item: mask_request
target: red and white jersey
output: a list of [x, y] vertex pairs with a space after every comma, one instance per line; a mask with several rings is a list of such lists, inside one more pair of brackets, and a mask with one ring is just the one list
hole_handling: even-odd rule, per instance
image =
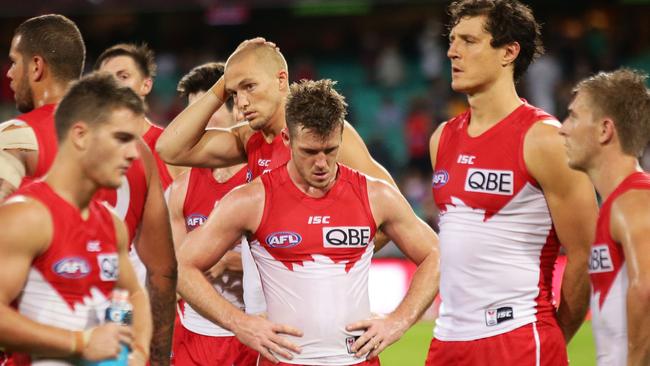
[[[83, 330], [98, 325], [103, 319], [103, 315], [109, 302], [109, 296], [117, 281], [119, 272], [117, 246], [112, 214], [100, 202], [90, 201], [88, 218], [84, 220], [81, 216], [79, 210], [55, 193], [46, 183], [41, 181], [22, 188], [10, 200], [20, 200], [22, 196], [30, 197], [43, 203], [49, 210], [53, 226], [53, 235], [49, 246], [46, 251], [34, 259], [25, 285], [17, 301], [18, 311], [23, 315], [37, 322], [71, 330]], [[24, 355], [14, 354], [16, 364], [26, 364], [18, 361], [24, 359]]]
[[156, 125], [152, 124], [145, 134], [142, 137], [145, 142], [148, 146], [152, 152], [155, 159], [159, 174], [161, 183], [164, 191], [166, 191], [173, 181], [173, 179], [166, 165], [157, 152], [155, 146], [157, 141], [164, 130], [164, 129]]
[[257, 131], [251, 136], [246, 144], [246, 150], [248, 161], [248, 166], [254, 179], [264, 173], [281, 166], [287, 163], [291, 156], [290, 150], [284, 143], [280, 133], [270, 143], [266, 142], [261, 132]]
[[[251, 179], [246, 165], [228, 180], [222, 183], [217, 182], [213, 176], [211, 168], [191, 168], [183, 209], [183, 213], [188, 233], [204, 223], [214, 207], [222, 197], [236, 187], [246, 183]], [[189, 304], [182, 301], [179, 314], [180, 320], [184, 327], [196, 333], [208, 336], [233, 336], [233, 333], [206, 319], [195, 311]], [[242, 277], [242, 272], [235, 272], [227, 271], [212, 283], [215, 289], [227, 300], [240, 309], [244, 309]]]
[[348, 332], [345, 328], [348, 324], [369, 318], [370, 314], [368, 287], [368, 277], [371, 258], [373, 253], [376, 224], [370, 209], [367, 190], [366, 176], [340, 164], [336, 182], [325, 196], [320, 198], [309, 197], [299, 190], [289, 177], [286, 165], [261, 176], [266, 195], [263, 215], [259, 227], [253, 236], [259, 241], [251, 244], [251, 250], [259, 271], [266, 300], [268, 318], [275, 323], [291, 325], [304, 333], [302, 337], [285, 336], [303, 349], [291, 361], [275, 354], [283, 362], [312, 365], [352, 365], [366, 360], [354, 357], [349, 348], [362, 331]]
[[111, 189], [107, 188], [101, 189], [96, 193], [95, 198], [106, 203], [114, 209], [118, 217], [126, 223], [129, 236], [129, 243], [133, 242], [142, 219], [148, 187], [144, 165], [142, 159], [135, 159], [123, 177], [122, 175], [122, 182], [119, 188], [115, 189]]
[[636, 172], [627, 177], [609, 196], [602, 204], [598, 219], [595, 240], [591, 248], [591, 254], [589, 262], [589, 270], [592, 287], [591, 305], [592, 323], [597, 351], [598, 365], [625, 365], [627, 361], [627, 325], [626, 300], [628, 284], [628, 279], [623, 248], [620, 243], [614, 241], [611, 236], [610, 223], [611, 205], [620, 195], [632, 189], [650, 190], [650, 174], [643, 172]]
[[23, 178], [22, 186], [39, 178], [45, 175], [51, 166], [58, 150], [58, 144], [54, 119], [54, 115], [56, 104], [47, 104], [21, 115], [11, 121], [22, 122], [31, 127], [34, 132], [38, 145], [38, 160], [35, 172], [30, 176]]
[[528, 104], [524, 103], [505, 118], [479, 136], [468, 136], [469, 111], [447, 122], [440, 137], [432, 185], [433, 195], [440, 212], [440, 234], [441, 268], [440, 291], [442, 301], [435, 329], [435, 337], [444, 341], [458, 341], [478, 339], [504, 333], [544, 317], [554, 322], [555, 309], [551, 291], [552, 273], [559, 245], [545, 197], [539, 185], [528, 172], [523, 157], [524, 138], [532, 124], [544, 120], [559, 124], [552, 116]]

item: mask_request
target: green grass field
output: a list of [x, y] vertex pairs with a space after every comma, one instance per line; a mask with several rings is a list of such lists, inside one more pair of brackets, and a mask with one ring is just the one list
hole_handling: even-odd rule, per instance
[[[406, 333], [402, 339], [384, 351], [380, 357], [382, 366], [423, 366], [432, 336], [433, 321], [424, 321], [417, 324]], [[572, 366], [595, 366], [595, 348], [592, 335], [590, 322], [585, 322], [569, 345], [568, 349], [570, 362]]]

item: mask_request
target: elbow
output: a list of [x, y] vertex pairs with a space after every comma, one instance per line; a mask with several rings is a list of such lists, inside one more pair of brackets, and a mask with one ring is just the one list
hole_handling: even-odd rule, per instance
[[162, 134], [156, 143], [155, 148], [157, 153], [164, 162], [168, 164], [174, 165], [175, 163], [174, 154], [169, 150], [163, 131], [163, 136]]

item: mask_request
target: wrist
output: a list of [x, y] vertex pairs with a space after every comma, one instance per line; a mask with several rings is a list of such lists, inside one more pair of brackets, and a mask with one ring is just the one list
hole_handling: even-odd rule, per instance
[[89, 329], [84, 331], [71, 331], [72, 337], [71, 336], [72, 342], [70, 355], [77, 356], [82, 355], [84, 350], [88, 344], [93, 329]]
[[210, 89], [210, 90], [220, 103], [221, 104], [223, 104], [224, 100], [224, 89], [223, 80], [221, 77]]
[[147, 349], [142, 345], [138, 343], [133, 343], [132, 351], [131, 353], [133, 357], [137, 357], [141, 358], [143, 362], [147, 362], [149, 358], [149, 353]]

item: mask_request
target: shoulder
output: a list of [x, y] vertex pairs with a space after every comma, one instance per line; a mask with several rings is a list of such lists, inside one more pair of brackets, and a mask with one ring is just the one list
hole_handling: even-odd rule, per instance
[[387, 183], [383, 180], [376, 179], [368, 176], [366, 176], [368, 196], [370, 202], [375, 203], [384, 203], [389, 204], [395, 200], [403, 198], [402, 197], [397, 188]]
[[543, 150], [555, 147], [558, 144], [562, 144], [562, 138], [559, 134], [559, 130], [561, 126], [560, 122], [554, 119], [545, 119], [541, 120], [538, 120], [533, 123], [525, 134], [525, 148], [537, 150], [538, 148]]
[[535, 179], [539, 180], [539, 175], [552, 175], [558, 171], [570, 171], [568, 164], [562, 137], [559, 133], [560, 123], [555, 120], [540, 120], [531, 125], [525, 135], [523, 145], [523, 158], [527, 168]]
[[[0, 206], [0, 221], [2, 224], [3, 238], [14, 243], [32, 248], [37, 251], [41, 251], [45, 249], [51, 240], [53, 233], [53, 220], [49, 209], [40, 201], [33, 198], [18, 194], [4, 201]], [[33, 229], [38, 227], [38, 231]]]
[[623, 193], [612, 202], [610, 214], [610, 225], [612, 238], [617, 242], [624, 244], [631, 238], [646, 238], [650, 237], [650, 228], [647, 224], [650, 220], [650, 191], [649, 189], [632, 189]]

